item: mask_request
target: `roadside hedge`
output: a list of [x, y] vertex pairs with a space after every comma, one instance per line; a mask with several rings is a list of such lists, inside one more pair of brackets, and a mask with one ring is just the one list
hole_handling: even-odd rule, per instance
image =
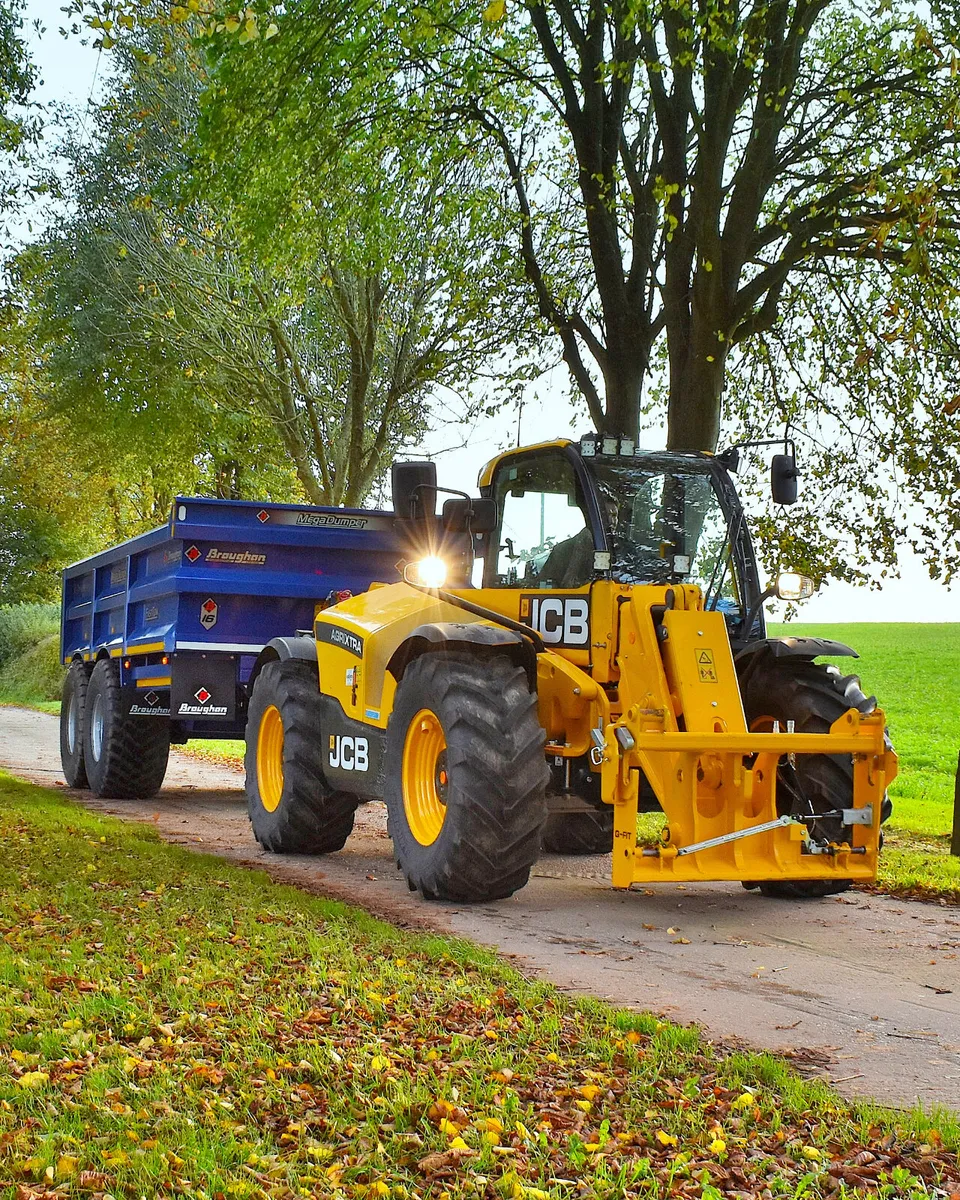
[[26, 703], [49, 702], [59, 700], [64, 670], [59, 661], [59, 608], [56, 604], [26, 603], [0, 607], [0, 701]]

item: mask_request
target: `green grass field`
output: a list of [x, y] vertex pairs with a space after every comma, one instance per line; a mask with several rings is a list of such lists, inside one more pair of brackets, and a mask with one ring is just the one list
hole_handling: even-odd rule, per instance
[[0, 1199], [41, 1197], [275, 1197], [533, 1200], [681, 1195], [720, 1200], [721, 1193], [775, 1197], [844, 1196], [861, 1183], [905, 1200], [929, 1196], [941, 1173], [946, 1197], [960, 1185], [955, 1156], [960, 1130], [949, 1114], [887, 1114], [846, 1104], [820, 1084], [804, 1082], [770, 1055], [722, 1054], [690, 1030], [596, 1002], [572, 1001], [545, 984], [528, 981], [488, 951], [462, 942], [402, 932], [348, 907], [272, 883], [266, 876], [167, 845], [150, 829], [94, 815], [57, 794], [0, 776], [0, 1098]]
[[840, 658], [833, 660], [842, 672], [860, 675], [865, 692], [876, 695], [888, 721], [891, 738], [900, 759], [900, 774], [890, 789], [895, 811], [887, 827], [887, 842], [881, 859], [880, 886], [891, 891], [941, 894], [960, 902], [960, 859], [949, 855], [955, 781], [960, 750], [960, 624], [887, 624], [813, 625], [794, 623], [773, 628], [772, 632], [830, 637], [848, 644], [859, 652], [860, 659]]

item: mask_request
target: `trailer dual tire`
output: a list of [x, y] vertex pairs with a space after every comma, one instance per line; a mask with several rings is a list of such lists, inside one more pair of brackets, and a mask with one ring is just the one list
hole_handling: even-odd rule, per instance
[[607, 807], [593, 812], [579, 812], [557, 813], [548, 816], [541, 835], [541, 847], [544, 852], [571, 855], [594, 855], [611, 853], [613, 848], [614, 818], [613, 808]]
[[83, 723], [89, 676], [85, 666], [80, 662], [74, 661], [68, 670], [62, 688], [60, 719], [60, 749], [62, 769], [66, 785], [72, 788], [84, 789], [89, 786], [84, 761], [83, 738]]
[[95, 665], [87, 686], [81, 721], [82, 729], [83, 764], [92, 793], [101, 798], [124, 799], [145, 799], [154, 795], [161, 787], [166, 770], [170, 744], [170, 722], [163, 718], [138, 718], [124, 715], [122, 710], [120, 677], [117, 664], [103, 658]]
[[352, 830], [358, 801], [355, 795], [331, 789], [324, 776], [321, 728], [321, 704], [316, 663], [297, 659], [268, 662], [257, 677], [248, 712], [245, 761], [248, 810], [255, 838], [264, 850], [277, 853], [323, 854], [341, 850]]
[[[825, 666], [806, 659], [763, 657], [750, 667], [741, 683], [745, 712], [751, 730], [768, 731], [773, 720], [779, 720], [782, 729], [790, 719], [798, 733], [824, 733], [852, 707], [867, 715], [875, 709], [875, 701], [864, 694], [857, 675], [844, 675], [834, 666]], [[852, 807], [853, 792], [853, 758], [848, 755], [797, 755], [791, 779], [783, 778], [784, 766], [777, 786], [781, 812], [816, 813]], [[853, 881], [842, 880], [791, 880], [744, 882], [746, 888], [758, 888], [765, 896], [794, 899], [821, 898], [848, 890]], [[851, 830], [834, 817], [809, 824], [813, 836], [834, 841], [850, 841]], [[887, 819], [893, 806], [884, 798], [882, 821]], [[791, 786], [795, 794], [792, 804], [789, 799]]]
[[400, 683], [387, 731], [385, 797], [396, 859], [410, 887], [429, 899], [479, 903], [501, 899], [523, 887], [539, 854], [541, 835], [547, 813], [545, 796], [549, 773], [543, 753], [544, 735], [525, 671], [501, 655], [485, 657], [438, 652], [424, 654], [408, 667]]

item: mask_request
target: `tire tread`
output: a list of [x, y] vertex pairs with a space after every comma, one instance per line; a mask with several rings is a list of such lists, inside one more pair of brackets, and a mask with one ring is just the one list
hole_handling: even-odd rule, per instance
[[87, 742], [87, 720], [83, 720], [85, 765], [91, 789], [99, 798], [122, 799], [147, 799], [156, 794], [162, 785], [167, 766], [170, 744], [170, 722], [162, 718], [135, 718], [122, 715], [120, 678], [116, 666], [104, 658], [95, 667], [89, 681], [86, 699], [89, 705], [90, 695], [97, 687], [102, 688], [105, 704], [104, 735], [101, 764], [94, 763]]
[[[258, 677], [249, 711], [245, 760], [248, 811], [256, 840], [268, 852], [318, 855], [341, 850], [353, 829], [357, 796], [330, 788], [323, 771], [323, 748], [320, 719], [320, 700], [316, 668], [306, 661], [293, 659], [268, 663]], [[280, 804], [275, 813], [268, 813], [260, 802], [256, 767], [257, 739], [263, 709], [274, 703], [280, 711], [284, 734], [284, 786]]]
[[[546, 815], [545, 791], [549, 773], [544, 756], [544, 734], [537, 715], [537, 700], [529, 689], [526, 673], [503, 655], [487, 658], [437, 653], [425, 655], [409, 666], [400, 687], [387, 736], [388, 781], [387, 786], [388, 830], [409, 885], [427, 898], [459, 902], [479, 902], [503, 899], [525, 885], [539, 853], [541, 831]], [[444, 719], [448, 769], [458, 791], [452, 831], [450, 812], [435, 846], [421, 847], [409, 832], [403, 813], [401, 765], [406, 729], [402, 714], [428, 705]]]

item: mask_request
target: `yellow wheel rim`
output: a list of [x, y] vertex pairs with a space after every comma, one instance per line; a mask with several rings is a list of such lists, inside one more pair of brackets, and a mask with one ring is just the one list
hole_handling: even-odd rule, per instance
[[271, 705], [264, 711], [259, 727], [257, 745], [257, 769], [258, 789], [261, 803], [265, 810], [272, 813], [278, 808], [282, 797], [284, 779], [283, 770], [283, 752], [284, 740], [282, 719], [278, 707]]
[[446, 762], [446, 743], [442, 727], [437, 716], [430, 709], [421, 709], [408, 726], [402, 757], [402, 781], [404, 810], [409, 828], [417, 842], [425, 846], [433, 844], [439, 836], [445, 819], [448, 778]]

